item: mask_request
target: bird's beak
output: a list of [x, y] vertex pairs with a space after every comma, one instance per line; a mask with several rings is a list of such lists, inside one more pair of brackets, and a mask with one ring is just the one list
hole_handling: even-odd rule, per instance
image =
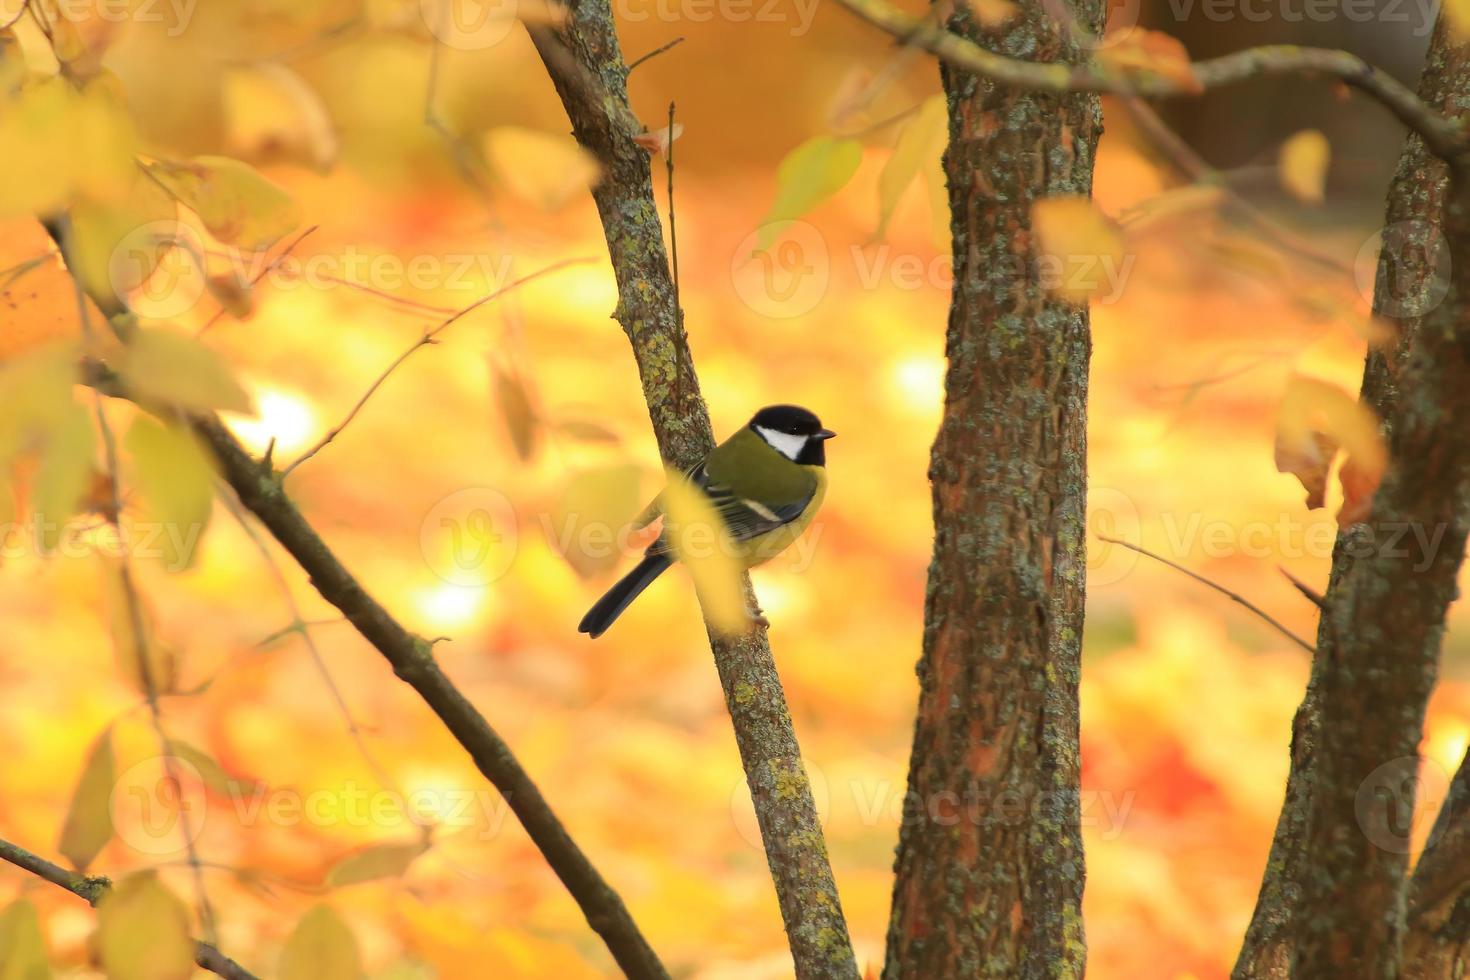
[[833, 431], [826, 429], [822, 429], [814, 435], [816, 439], [824, 441], [834, 437], [838, 434]]

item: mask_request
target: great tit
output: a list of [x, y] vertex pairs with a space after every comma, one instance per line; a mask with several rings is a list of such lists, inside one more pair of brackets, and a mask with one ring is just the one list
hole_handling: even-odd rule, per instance
[[[746, 569], [771, 559], [793, 543], [810, 522], [822, 502], [826, 486], [824, 445], [835, 433], [824, 428], [815, 413], [794, 405], [773, 405], [756, 412], [747, 425], [711, 451], [707, 457], [687, 474], [691, 484], [706, 496], [723, 523], [738, 557]], [[637, 596], [675, 561], [666, 530], [646, 550], [644, 559], [590, 608], [579, 624], [578, 631], [598, 638]]]

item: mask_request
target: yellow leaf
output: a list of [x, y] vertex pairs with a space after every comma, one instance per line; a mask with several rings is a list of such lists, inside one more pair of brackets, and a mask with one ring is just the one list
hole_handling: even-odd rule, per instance
[[947, 139], [948, 127], [947, 104], [944, 96], [933, 96], [923, 102], [919, 110], [900, 132], [892, 154], [879, 175], [879, 222], [874, 238], [885, 237], [888, 224], [904, 193], [927, 164], [940, 159]]
[[246, 163], [226, 157], [198, 156], [186, 161], [159, 161], [148, 165], [148, 172], [184, 206], [195, 212], [208, 231], [220, 241], [250, 251], [265, 250], [300, 224], [300, 211], [290, 195]]
[[331, 166], [338, 152], [338, 140], [332, 121], [320, 96], [300, 76], [286, 66], [269, 61], [227, 71], [223, 84], [224, 111], [230, 150], [240, 156], [258, 159], [302, 162], [322, 172]]
[[107, 87], [95, 83], [78, 92], [64, 79], [53, 77], [34, 80], [8, 96], [0, 95], [0, 146], [7, 148], [0, 156], [0, 216], [17, 216], [61, 210], [79, 193], [107, 196], [123, 190], [135, 174], [134, 156], [138, 139], [127, 113]]
[[254, 780], [237, 778], [229, 774], [212, 756], [190, 744], [177, 739], [170, 739], [168, 743], [169, 751], [194, 771], [200, 783], [209, 791], [223, 797], [232, 798], [251, 793], [260, 786]]
[[1365, 515], [1387, 464], [1387, 452], [1378, 419], [1372, 410], [1338, 386], [1295, 374], [1289, 381], [1278, 411], [1275, 453], [1277, 470], [1297, 476], [1308, 493], [1308, 507], [1322, 507], [1327, 474], [1338, 446], [1347, 454], [1341, 475], [1348, 499], [1338, 519], [1354, 519], [1357, 514]]
[[1175, 83], [1188, 92], [1202, 91], [1203, 87], [1195, 74], [1187, 51], [1181, 42], [1168, 34], [1134, 26], [1128, 26], [1107, 34], [1097, 57], [1104, 67], [1129, 75], [1154, 75]]
[[1042, 263], [1039, 272], [1044, 283], [1055, 293], [1071, 303], [1084, 305], [1092, 295], [1109, 284], [1109, 276], [1122, 268], [1125, 240], [1115, 223], [1101, 212], [1089, 198], [1082, 196], [1059, 196], [1036, 201], [1031, 210], [1031, 218]]
[[[123, 578], [125, 566], [115, 560], [107, 559], [103, 562], [105, 610], [108, 618], [108, 626], [120, 672], [141, 694], [173, 692], [177, 687], [177, 656], [157, 635], [153, 613], [135, 587], [130, 592]], [[144, 669], [145, 662], [140, 655], [140, 642], [146, 657], [146, 675]]]
[[48, 962], [44, 936], [35, 906], [28, 899], [20, 898], [9, 904], [0, 914], [0, 980], [50, 980], [52, 973]]
[[148, 518], [162, 527], [161, 532], [150, 536], [156, 541], [166, 568], [179, 571], [192, 565], [198, 544], [210, 520], [213, 498], [213, 467], [201, 447], [187, 432], [161, 424], [150, 417], [139, 414], [123, 442], [133, 464], [133, 478], [141, 493]]
[[1305, 130], [1295, 134], [1284, 143], [1280, 152], [1278, 164], [1278, 173], [1282, 187], [1294, 197], [1305, 203], [1318, 204], [1323, 203], [1326, 178], [1330, 161], [1330, 145], [1325, 134], [1316, 130]]
[[29, 76], [29, 70], [22, 47], [13, 29], [8, 27], [0, 30], [0, 99], [8, 98], [18, 92]]
[[596, 158], [571, 136], [552, 134], [524, 128], [507, 126], [490, 129], [483, 138], [483, 149], [487, 160], [509, 192], [524, 201], [548, 211], [557, 210], [573, 197], [595, 186], [601, 177], [601, 168]]
[[553, 426], [555, 431], [569, 438], [583, 442], [620, 443], [621, 439], [617, 432], [601, 423], [587, 419], [573, 418], [566, 418], [554, 421]]
[[691, 484], [683, 474], [670, 470], [668, 484], [662, 496], [662, 506], [665, 517], [664, 534], [677, 558], [689, 568], [707, 623], [715, 632], [731, 635], [746, 632], [750, 627], [741, 575], [743, 567], [723, 522], [705, 494]]
[[1017, 13], [1019, 9], [1011, 0], [965, 0], [982, 27], [995, 27], [1003, 25], [1012, 19]]
[[373, 845], [363, 849], [339, 861], [327, 873], [325, 884], [329, 887], [342, 887], [380, 879], [401, 877], [415, 860], [429, 849], [428, 841], [401, 842]]
[[363, 973], [357, 942], [350, 929], [328, 905], [316, 905], [304, 915], [289, 938], [282, 953], [278, 971], [279, 980], [359, 980]]
[[80, 502], [88, 490], [94, 466], [94, 440], [91, 414], [79, 403], [71, 402], [49, 432], [32, 488], [32, 508], [42, 550], [48, 552], [59, 545], [66, 522], [77, 512]]
[[73, 389], [78, 377], [78, 348], [72, 343], [59, 343], [39, 348], [5, 362], [0, 367], [0, 390], [5, 393], [4, 405], [0, 410], [0, 466], [8, 465], [20, 451], [43, 444], [48, 433], [62, 423], [74, 405]]
[[159, 881], [156, 872], [148, 871], [132, 875], [115, 884], [98, 904], [96, 946], [99, 961], [110, 980], [187, 980], [194, 972], [194, 944], [189, 934], [189, 916], [184, 903]]
[[1451, 28], [1454, 37], [1461, 42], [1470, 40], [1470, 0], [1444, 0], [1442, 9]]
[[642, 472], [636, 465], [623, 464], [583, 470], [572, 475], [552, 512], [552, 526], [547, 529], [552, 547], [558, 551], [580, 577], [589, 578], [609, 571], [621, 563], [620, 534], [639, 507]]
[[528, 385], [524, 377], [517, 372], [492, 361], [491, 368], [495, 399], [513, 446], [519, 458], [524, 461], [529, 460], [534, 454], [539, 436], [540, 422]]
[[110, 804], [116, 778], [113, 746], [110, 726], [102, 732], [92, 745], [69, 804], [62, 830], [58, 849], [77, 870], [85, 870], [111, 838], [114, 832]]
[[219, 410], [249, 413], [253, 411], [251, 399], [229, 368], [215, 353], [195, 339], [166, 330], [139, 330], [129, 342], [119, 361], [117, 369], [130, 394], [145, 401], [155, 401], [189, 410]]
[[234, 269], [209, 275], [206, 280], [206, 287], [211, 296], [234, 318], [241, 320], [249, 318], [255, 309], [253, 286], [248, 280], [242, 280]]
[[130, 183], [128, 193], [99, 198], [84, 195], [77, 198], [70, 211], [70, 226], [67, 252], [74, 272], [88, 292], [123, 298], [147, 280], [171, 245], [169, 232], [175, 224], [176, 208], [173, 199], [149, 179], [140, 174]]
[[861, 163], [862, 145], [858, 140], [819, 136], [805, 142], [790, 152], [778, 166], [776, 200], [761, 222], [757, 248], [764, 250], [778, 237], [785, 222], [798, 218], [834, 194], [850, 181]]

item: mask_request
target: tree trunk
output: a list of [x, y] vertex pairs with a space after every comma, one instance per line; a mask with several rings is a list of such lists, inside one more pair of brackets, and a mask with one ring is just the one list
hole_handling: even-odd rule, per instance
[[[1424, 317], [1440, 294], [1443, 253], [1435, 250], [1448, 182], [1447, 167], [1427, 152], [1420, 137], [1410, 134], [1388, 193], [1384, 246], [1377, 271], [1375, 310], [1396, 324], [1401, 334], [1389, 352], [1370, 351], [1365, 367], [1361, 397], [1393, 428], [1401, 384]], [[1328, 872], [1312, 865], [1322, 855], [1309, 852], [1310, 816], [1321, 775], [1322, 702], [1325, 679], [1334, 669], [1339, 627], [1334, 616], [1324, 615], [1319, 625], [1318, 648], [1306, 695], [1293, 723], [1291, 771], [1258, 902], [1233, 974], [1236, 980], [1288, 977], [1291, 969], [1300, 904], [1306, 894], [1308, 876]], [[1450, 115], [1470, 97], [1470, 48], [1457, 44], [1443, 20], [1435, 30], [1418, 90], [1422, 100]], [[1325, 599], [1327, 609], [1339, 609], [1358, 555], [1371, 548], [1373, 531], [1361, 526], [1339, 537]], [[1401, 588], [1443, 593], [1447, 574], [1451, 583], [1459, 560], [1425, 574], [1397, 576]], [[1411, 655], [1426, 673], [1411, 684], [1416, 689], [1430, 683], [1440, 635], [1436, 631], [1421, 638], [1433, 648]], [[1402, 923], [1401, 898], [1384, 897], [1383, 917]], [[1402, 880], [1402, 856], [1395, 871], [1387, 872], [1391, 879]], [[1411, 711], [1406, 721], [1415, 734], [1420, 728]], [[1405, 757], [1415, 755], [1411, 744]]]
[[[1096, 96], [1024, 93], [945, 67], [940, 70], [949, 105], [950, 141], [944, 160], [951, 206], [955, 282], [947, 335], [946, 406], [930, 464], [936, 537], [926, 597], [920, 697], [888, 938], [885, 978], [1082, 976], [1085, 956], [1081, 908], [1084, 873], [1078, 802], [1078, 685], [1085, 571], [1085, 415], [1090, 339], [1087, 313], [1051, 297], [1036, 278], [1029, 208], [1044, 196], [1089, 193], [1102, 113]], [[1043, 61], [1077, 57], [1037, 0], [1028, 0], [1001, 36], [982, 31], [961, 8], [950, 23], [955, 30], [1007, 54]], [[1103, 4], [1086, 0], [1077, 12], [1084, 25], [1100, 28]]]

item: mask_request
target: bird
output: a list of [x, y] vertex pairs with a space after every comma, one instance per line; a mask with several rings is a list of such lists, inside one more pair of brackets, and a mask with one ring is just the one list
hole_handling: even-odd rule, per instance
[[[797, 539], [819, 509], [826, 491], [825, 442], [835, 436], [812, 411], [795, 405], [781, 404], [760, 408], [744, 427], [720, 444], [686, 474], [690, 484], [704, 495], [724, 524], [741, 565], [748, 569], [775, 557]], [[626, 608], [675, 561], [667, 526], [648, 548], [642, 561], [602, 596], [583, 617], [577, 629], [595, 639], [603, 634]], [[660, 512], [658, 497], [646, 512], [649, 521]]]

